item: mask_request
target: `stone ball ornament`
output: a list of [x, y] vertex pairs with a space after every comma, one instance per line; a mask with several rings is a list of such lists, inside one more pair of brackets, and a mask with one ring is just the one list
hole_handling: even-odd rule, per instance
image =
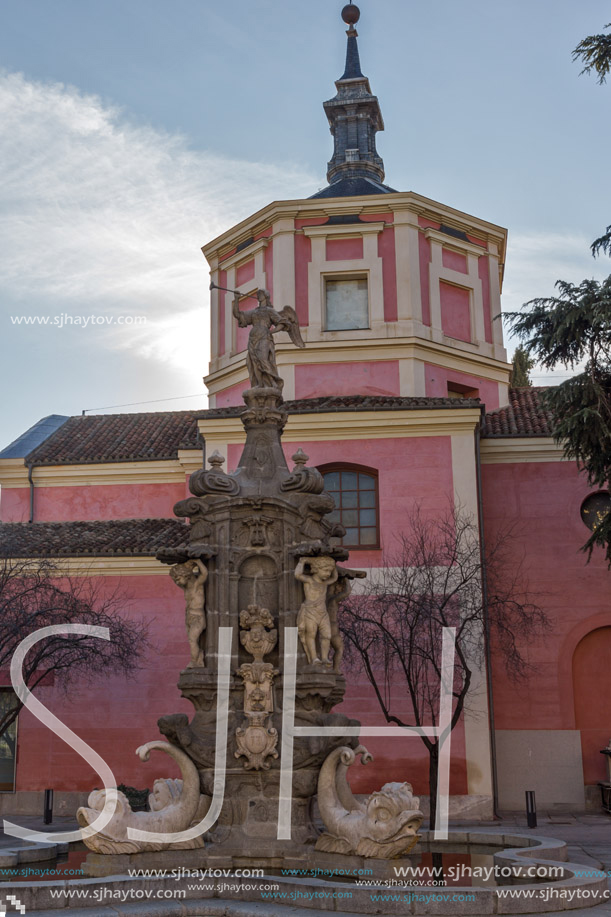
[[354, 3], [349, 3], [342, 9], [341, 16], [344, 22], [349, 25], [354, 25], [360, 20], [360, 10]]

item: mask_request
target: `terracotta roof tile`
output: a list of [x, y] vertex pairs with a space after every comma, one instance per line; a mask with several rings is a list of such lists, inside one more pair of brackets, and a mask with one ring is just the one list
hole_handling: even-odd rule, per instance
[[187, 541], [188, 528], [184, 523], [170, 519], [132, 519], [128, 520], [85, 522], [69, 522], [0, 523], [0, 557], [52, 557], [89, 555], [94, 556], [154, 556], [161, 547], [179, 547]]
[[530, 387], [510, 390], [510, 401], [509, 405], [486, 415], [483, 436], [488, 437], [499, 437], [552, 436], [551, 414], [545, 407], [540, 394], [547, 389]]
[[[160, 460], [176, 458], [179, 449], [199, 449], [197, 419], [239, 416], [246, 408], [242, 405], [195, 412], [169, 412], [78, 416], [70, 418], [40, 445], [26, 456], [26, 464], [47, 465], [78, 464]], [[285, 402], [287, 412], [294, 414], [336, 411], [379, 410], [409, 410], [477, 406], [478, 400], [460, 401], [444, 398], [412, 398], [357, 396], [327, 397]]]
[[114, 414], [71, 417], [39, 446], [27, 455], [26, 462], [38, 465], [100, 463], [107, 462], [159, 460], [176, 458], [179, 448], [198, 448], [197, 414], [193, 412], [162, 412], [156, 413]]
[[[199, 449], [197, 420], [239, 416], [246, 408], [242, 405], [195, 411], [79, 416], [69, 419], [26, 457], [26, 464], [51, 465], [163, 460], [176, 458], [179, 449]], [[286, 402], [285, 406], [290, 415], [328, 412], [452, 409], [480, 406], [478, 399], [456, 399], [440, 398], [355, 395], [317, 398]], [[550, 436], [550, 416], [541, 403], [540, 395], [542, 388], [511, 389], [509, 405], [487, 415], [483, 436]]]

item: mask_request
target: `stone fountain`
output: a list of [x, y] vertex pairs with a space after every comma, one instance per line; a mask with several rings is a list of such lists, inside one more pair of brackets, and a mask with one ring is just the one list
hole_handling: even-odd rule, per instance
[[[422, 814], [408, 784], [389, 784], [363, 804], [351, 795], [345, 772], [359, 754], [370, 759], [355, 734], [341, 732], [360, 723], [332, 710], [344, 698], [346, 683], [341, 668], [343, 645], [337, 622], [338, 603], [350, 593], [352, 580], [365, 574], [337, 565], [349, 556], [338, 542], [345, 530], [326, 519], [335, 507], [318, 470], [307, 466], [308, 456], [299, 448], [289, 470], [280, 440], [287, 419], [275, 357], [273, 333], [287, 331], [295, 346], [303, 347], [296, 314], [289, 306], [276, 313], [266, 291], [259, 290], [257, 308], [243, 312], [234, 299], [234, 316], [241, 326], [251, 326], [246, 356], [251, 386], [243, 395], [246, 407], [241, 416], [247, 439], [236, 471], [223, 471], [224, 458], [216, 452], [208, 458], [209, 468], [196, 471], [190, 478], [191, 497], [175, 505], [176, 516], [190, 520], [188, 541], [182, 548], [160, 551], [158, 558], [171, 566], [171, 576], [185, 594], [187, 631], [191, 658], [177, 685], [194, 706], [194, 718], [172, 713], [160, 717], [159, 728], [168, 743], [153, 742], [139, 750], [141, 757], [165, 744], [183, 770], [184, 801], [174, 781], [159, 781], [149, 813], [124, 814], [88, 846], [97, 851], [96, 873], [104, 871], [99, 861], [105, 856], [191, 848], [190, 855], [228, 865], [244, 864], [245, 858], [270, 866], [315, 849], [329, 853], [387, 857], [405, 853], [417, 840]], [[224, 799], [218, 819], [201, 842], [148, 844], [127, 838], [127, 826], [147, 828], [147, 821], [157, 825], [167, 806], [173, 832], [199, 822], [214, 793], [220, 628], [231, 628], [228, 728]], [[333, 727], [338, 734], [297, 737], [294, 741], [290, 840], [278, 840], [283, 695], [287, 627], [299, 629], [294, 726]], [[78, 814], [81, 825], [90, 824], [103, 806], [103, 792]], [[314, 800], [320, 788], [320, 811], [328, 831], [320, 837], [312, 821]], [[193, 782], [199, 781], [200, 799], [193, 799]]]

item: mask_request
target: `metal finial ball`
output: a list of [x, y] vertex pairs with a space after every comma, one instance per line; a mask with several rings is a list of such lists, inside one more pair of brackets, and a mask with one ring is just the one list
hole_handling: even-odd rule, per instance
[[359, 21], [360, 17], [360, 10], [355, 4], [351, 3], [344, 7], [341, 13], [342, 18], [345, 23], [350, 25], [354, 25]]

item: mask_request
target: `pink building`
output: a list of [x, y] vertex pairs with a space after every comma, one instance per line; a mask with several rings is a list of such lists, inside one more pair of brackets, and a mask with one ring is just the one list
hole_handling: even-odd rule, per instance
[[[451, 791], [455, 810], [475, 816], [491, 815], [493, 808], [522, 809], [525, 790], [535, 789], [540, 808], [596, 806], [606, 764], [599, 752], [611, 735], [607, 698], [611, 689], [611, 614], [607, 571], [601, 555], [587, 564], [579, 549], [587, 537], [581, 510], [592, 491], [553, 441], [536, 389], [509, 390], [509, 369], [499, 316], [507, 230], [411, 192], [398, 192], [387, 186], [374, 138], [383, 125], [379, 103], [360, 67], [356, 30], [350, 26], [345, 74], [337, 82], [337, 95], [324, 105], [335, 143], [326, 189], [310, 198], [273, 202], [203, 247], [214, 283], [247, 294], [267, 288], [278, 308], [291, 303], [297, 312], [306, 349], [296, 350], [284, 334], [278, 336], [278, 361], [290, 417], [283, 439], [288, 456], [301, 446], [326, 476], [351, 553], [350, 567], [368, 570], [384, 565], [384, 555], [416, 502], [432, 515], [443, 511], [451, 499], [482, 521], [482, 538], [507, 520], [516, 520], [534, 587], [554, 624], [546, 640], [527, 649], [534, 670], [527, 685], [515, 688], [493, 654], [491, 691], [485, 669], [477, 673], [480, 688], [453, 739]], [[232, 293], [212, 291], [209, 411], [46, 418], [0, 454], [0, 554], [22, 558], [51, 553], [75, 575], [100, 578], [105, 588], [119, 585], [131, 597], [127, 613], [151, 619], [153, 643], [147, 666], [133, 684], [114, 678], [65, 696], [52, 683], [40, 688], [37, 696], [110, 763], [118, 782], [144, 787], [152, 776], [133, 754], [137, 746], [158, 736], [157, 717], [193, 709], [176, 691], [177, 675], [187, 662], [182, 596], [155, 555], [160, 546], [184, 540], [184, 526], [173, 517], [172, 505], [188, 495], [188, 478], [215, 449], [225, 457], [227, 470], [235, 469], [244, 435], [239, 415], [248, 378], [245, 362], [246, 334], [231, 317]], [[6, 749], [0, 764], [0, 807], [4, 812], [40, 811], [43, 789], [54, 786], [61, 811], [70, 811], [101, 779], [73, 752], [25, 711], [18, 721], [16, 762]], [[398, 742], [367, 740], [377, 760], [376, 774], [358, 773], [355, 789], [362, 792], [385, 780], [410, 780], [418, 793], [427, 794], [427, 760], [417, 738]], [[377, 703], [367, 685], [353, 682], [342, 709], [371, 725], [383, 724]], [[7, 672], [1, 684], [11, 690]]]

